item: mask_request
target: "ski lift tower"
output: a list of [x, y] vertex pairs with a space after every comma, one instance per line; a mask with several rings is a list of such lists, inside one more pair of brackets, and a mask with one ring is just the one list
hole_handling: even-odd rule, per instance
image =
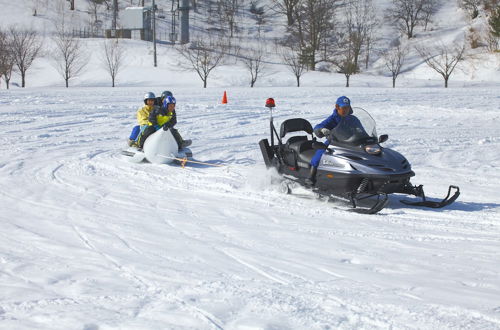
[[177, 39], [177, 22], [179, 18], [179, 12], [180, 14], [180, 26], [181, 34], [180, 43], [182, 44], [189, 43], [189, 12], [190, 8], [189, 4], [189, 0], [172, 0], [172, 4], [171, 13], [172, 13], [171, 26], [170, 40], [174, 43]]
[[181, 44], [189, 43], [189, 12], [190, 8], [189, 4], [189, 0], [181, 0], [181, 7], [180, 5], [179, 10], [181, 13], [181, 41], [180, 39]]

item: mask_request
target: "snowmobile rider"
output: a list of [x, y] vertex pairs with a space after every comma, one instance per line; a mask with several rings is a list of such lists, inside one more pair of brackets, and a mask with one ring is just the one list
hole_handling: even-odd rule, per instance
[[129, 146], [137, 145], [139, 139], [145, 130], [148, 126], [149, 122], [149, 116], [155, 107], [155, 103], [156, 99], [154, 92], [147, 92], [144, 96], [144, 106], [143, 106], [137, 110], [137, 117], [138, 125], [133, 128], [129, 138], [129, 143], [128, 141]]
[[166, 96], [161, 107], [154, 107], [149, 116], [148, 121], [148, 127], [145, 129], [138, 142], [139, 148], [142, 148], [146, 139], [152, 134], [162, 127], [165, 130], [170, 129], [178, 145], [179, 150], [190, 145], [192, 140], [183, 140], [181, 136], [177, 130], [173, 128], [177, 121], [175, 109], [176, 103], [176, 99], [172, 96]]
[[[351, 103], [349, 98], [345, 96], [340, 96], [336, 101], [335, 108], [333, 112], [330, 116], [314, 127], [314, 134], [319, 138], [327, 137], [327, 141], [323, 142], [327, 147], [330, 143], [330, 136], [331, 130], [337, 126], [340, 122], [342, 118], [351, 113], [352, 113]], [[305, 180], [306, 184], [311, 186], [315, 185], [316, 181], [316, 175], [320, 160], [326, 149], [320, 149], [316, 151], [316, 152], [311, 161], [310, 176]]]

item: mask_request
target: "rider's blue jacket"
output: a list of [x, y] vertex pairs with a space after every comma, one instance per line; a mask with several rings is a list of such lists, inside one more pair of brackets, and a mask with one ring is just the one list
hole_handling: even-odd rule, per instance
[[317, 129], [326, 128], [331, 130], [336, 127], [341, 120], [342, 117], [338, 114], [336, 109], [334, 109], [333, 114], [328, 117], [320, 123], [315, 126], [314, 128], [315, 132]]
[[[342, 117], [338, 114], [336, 109], [334, 109], [333, 114], [328, 117], [320, 123], [315, 126], [314, 129], [315, 132], [318, 137], [322, 137], [324, 135], [318, 131], [322, 128], [326, 128], [330, 130], [331, 130], [337, 126], [341, 120]], [[320, 149], [318, 150], [317, 150], [311, 161], [311, 165], [314, 167], [318, 167], [322, 156], [325, 151], [324, 149]], [[328, 146], [329, 144], [329, 140], [328, 140], [323, 143]]]

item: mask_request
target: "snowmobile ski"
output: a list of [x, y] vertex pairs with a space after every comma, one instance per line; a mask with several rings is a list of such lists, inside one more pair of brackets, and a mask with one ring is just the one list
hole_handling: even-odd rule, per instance
[[[284, 175], [285, 181], [280, 182], [280, 192], [287, 194], [293, 194], [293, 187], [295, 184], [306, 190], [310, 191], [318, 198], [328, 198], [328, 200], [336, 200], [350, 205], [350, 207], [343, 208], [343, 207], [334, 206], [334, 208], [362, 214], [373, 214], [377, 213], [387, 206], [389, 202], [388, 195], [384, 193], [368, 194], [361, 194], [353, 193], [346, 197], [342, 196], [338, 196], [330, 193], [327, 193], [313, 186], [305, 185], [303, 181], [292, 176]], [[371, 199], [376, 199], [374, 203], [368, 203]]]
[[[431, 208], [442, 208], [451, 204], [458, 198], [460, 194], [460, 190], [458, 186], [450, 185], [448, 189], [448, 192], [445, 198], [439, 202], [427, 200], [423, 192], [423, 189], [421, 189], [422, 194], [421, 195], [422, 201], [417, 202], [413, 202], [406, 200], [400, 200], [400, 202], [406, 205], [415, 206], [419, 206]], [[451, 195], [452, 189], [456, 190], [453, 195]]]

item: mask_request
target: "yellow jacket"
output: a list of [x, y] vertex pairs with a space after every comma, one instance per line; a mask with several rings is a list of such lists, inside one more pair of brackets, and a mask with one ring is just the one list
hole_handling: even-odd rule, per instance
[[137, 116], [138, 124], [142, 126], [143, 125], [148, 125], [149, 123], [149, 116], [155, 107], [156, 106], [151, 106], [145, 105], [140, 108], [139, 108], [137, 112]]

